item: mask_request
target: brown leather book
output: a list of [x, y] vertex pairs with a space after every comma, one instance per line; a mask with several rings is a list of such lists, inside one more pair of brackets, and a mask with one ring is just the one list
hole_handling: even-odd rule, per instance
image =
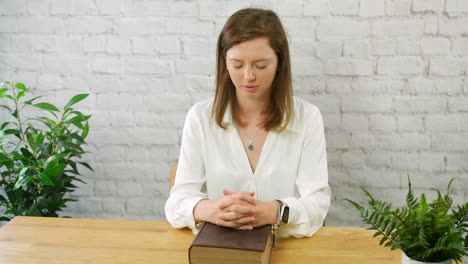
[[248, 231], [238, 230], [230, 228], [218, 226], [210, 223], [205, 223], [193, 241], [189, 249], [189, 264], [217, 264], [221, 263], [226, 264], [265, 264], [270, 263], [271, 252], [273, 245], [273, 240], [272, 225], [267, 225]]

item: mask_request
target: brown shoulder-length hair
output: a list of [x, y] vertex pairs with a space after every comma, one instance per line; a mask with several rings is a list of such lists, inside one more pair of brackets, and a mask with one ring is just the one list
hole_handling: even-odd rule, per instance
[[271, 87], [270, 102], [267, 109], [265, 109], [265, 117], [263, 125], [266, 130], [274, 130], [281, 131], [285, 129], [291, 120], [293, 114], [292, 97], [292, 83], [290, 57], [288, 43], [285, 31], [279, 18], [274, 11], [252, 8], [246, 8], [236, 12], [228, 19], [219, 36], [217, 46], [217, 53], [216, 86], [214, 101], [211, 114], [218, 126], [226, 130], [226, 126], [223, 123], [223, 117], [226, 112], [226, 108], [230, 106], [233, 121], [235, 125], [241, 126], [239, 107], [236, 96], [236, 88], [231, 80], [227, 69], [225, 57], [228, 50], [232, 47], [238, 44], [255, 38], [262, 37], [268, 38], [271, 47], [277, 55], [278, 61], [277, 72]]

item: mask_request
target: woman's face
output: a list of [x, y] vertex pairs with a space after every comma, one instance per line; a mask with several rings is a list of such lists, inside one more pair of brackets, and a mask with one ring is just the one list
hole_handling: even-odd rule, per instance
[[277, 70], [278, 59], [274, 51], [269, 44], [269, 40], [265, 37], [261, 37], [243, 42], [230, 48], [226, 54], [226, 65], [231, 79], [236, 88], [236, 94], [238, 98], [250, 98], [264, 100], [269, 98], [272, 83], [275, 77]]

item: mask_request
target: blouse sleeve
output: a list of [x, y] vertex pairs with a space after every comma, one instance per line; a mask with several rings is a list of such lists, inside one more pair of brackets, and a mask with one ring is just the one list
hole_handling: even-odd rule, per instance
[[202, 151], [204, 140], [200, 120], [196, 113], [196, 108], [192, 107], [187, 114], [183, 130], [180, 154], [177, 169], [175, 182], [170, 192], [170, 195], [165, 205], [165, 211], [166, 217], [172, 226], [176, 228], [189, 227], [196, 234], [198, 231], [193, 215], [193, 209], [200, 200], [207, 198], [207, 194], [201, 191], [206, 179]]
[[328, 184], [328, 176], [326, 148], [323, 121], [319, 111], [316, 107], [315, 110], [307, 120], [308, 123], [306, 127], [302, 152], [296, 179], [296, 187], [300, 197], [287, 197], [280, 200], [286, 203], [290, 208], [289, 223], [277, 229], [277, 234], [281, 237], [286, 237], [290, 236], [299, 237], [310, 237], [322, 226], [330, 205], [331, 191]]

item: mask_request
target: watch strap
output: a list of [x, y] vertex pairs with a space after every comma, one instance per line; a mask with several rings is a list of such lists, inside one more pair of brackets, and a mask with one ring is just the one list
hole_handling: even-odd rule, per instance
[[282, 207], [279, 202], [278, 200], [273, 200], [276, 204], [277, 205], [278, 215], [276, 224], [273, 224], [273, 228], [278, 228], [282, 220]]

